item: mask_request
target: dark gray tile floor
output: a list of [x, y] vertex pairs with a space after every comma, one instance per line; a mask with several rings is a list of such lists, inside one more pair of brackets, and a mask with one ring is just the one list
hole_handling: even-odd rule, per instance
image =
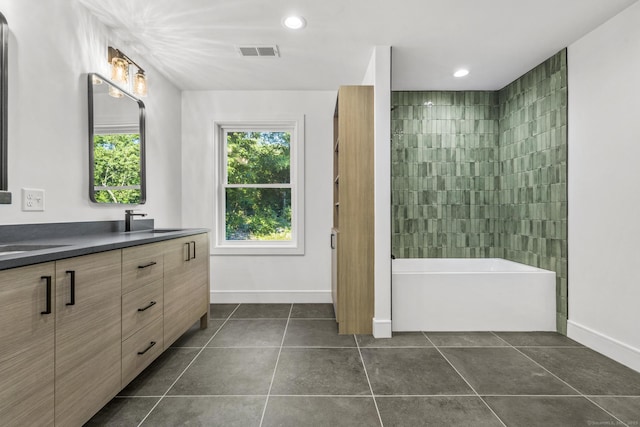
[[601, 425], [640, 426], [640, 374], [556, 333], [452, 332], [398, 333], [391, 339], [377, 340], [370, 336], [338, 335], [331, 304], [220, 304], [211, 306], [209, 328], [201, 331], [196, 324], [89, 422], [88, 426], [405, 426], [594, 426]]

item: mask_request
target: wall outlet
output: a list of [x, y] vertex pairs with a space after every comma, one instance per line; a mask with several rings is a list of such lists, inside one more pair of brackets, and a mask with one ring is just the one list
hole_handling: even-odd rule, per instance
[[22, 188], [22, 211], [44, 211], [45, 205], [45, 190], [41, 189], [34, 189]]

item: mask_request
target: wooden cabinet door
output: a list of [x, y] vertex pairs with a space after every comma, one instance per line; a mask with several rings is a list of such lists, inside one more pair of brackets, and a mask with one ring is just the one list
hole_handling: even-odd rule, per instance
[[[54, 326], [55, 320], [53, 312], [54, 262], [0, 271], [0, 423], [4, 426], [53, 425], [54, 417]], [[46, 285], [51, 286], [48, 293]]]
[[56, 261], [55, 405], [55, 424], [61, 426], [82, 425], [120, 391], [121, 383], [121, 250], [106, 252]]
[[201, 324], [204, 328], [208, 317], [209, 301], [209, 246], [207, 234], [201, 234], [165, 242], [164, 271], [164, 347], [167, 348], [199, 319], [201, 319]]

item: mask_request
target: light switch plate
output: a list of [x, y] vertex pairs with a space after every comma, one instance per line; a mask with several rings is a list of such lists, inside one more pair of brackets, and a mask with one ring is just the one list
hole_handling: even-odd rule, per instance
[[22, 211], [44, 211], [45, 207], [45, 190], [41, 189], [36, 189], [22, 188]]

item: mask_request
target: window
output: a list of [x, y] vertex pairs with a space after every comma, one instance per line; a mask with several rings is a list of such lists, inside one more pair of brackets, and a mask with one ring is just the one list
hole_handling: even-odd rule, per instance
[[92, 193], [96, 203], [114, 203], [137, 204], [144, 203], [141, 188], [141, 164], [140, 135], [138, 126], [114, 125], [100, 126], [94, 125], [93, 156], [94, 164], [93, 189]]
[[216, 215], [213, 253], [222, 254], [302, 254], [304, 250], [303, 229], [304, 209], [303, 192], [303, 165], [304, 161], [303, 146], [303, 119], [294, 120], [259, 122], [215, 122], [216, 170]]

